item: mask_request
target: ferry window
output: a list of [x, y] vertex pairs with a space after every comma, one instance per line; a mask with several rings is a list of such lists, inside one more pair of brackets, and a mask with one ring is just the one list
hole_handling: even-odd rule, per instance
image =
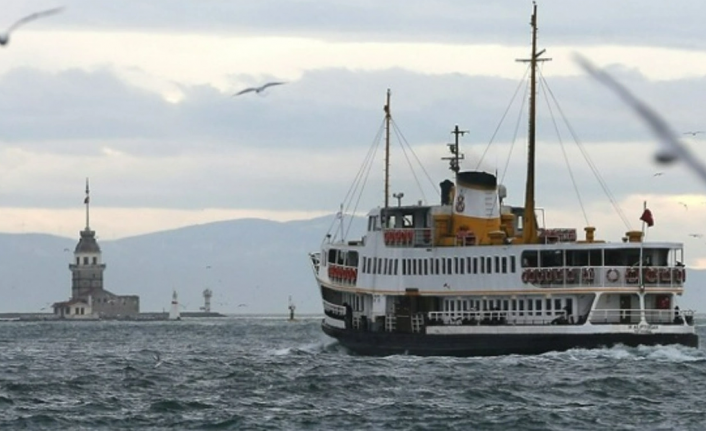
[[527, 314], [528, 316], [532, 316], [534, 314], [533, 309], [533, 302], [532, 300], [528, 300], [527, 303], [527, 308], [528, 312]]
[[511, 273], [515, 273], [516, 271], [516, 261], [515, 256], [511, 256], [510, 259], [510, 269]]
[[567, 314], [572, 314], [573, 311], [572, 298], [566, 298], [565, 301], [565, 306]]
[[396, 258], [394, 261], [394, 272], [393, 270], [394, 275], [398, 275], [398, 261]]
[[368, 258], [364, 257], [363, 260], [362, 272], [365, 273], [367, 272], [367, 264]]
[[474, 257], [473, 260], [473, 274], [477, 274], [478, 272], [478, 258]]
[[407, 261], [406, 259], [402, 259], [402, 275], [407, 275], [407, 270], [408, 272], [407, 265]]
[[377, 261], [378, 261], [377, 264], [378, 273], [382, 273], [382, 258], [378, 258]]
[[388, 273], [388, 258], [383, 258], [383, 272], [382, 270], [383, 275], [387, 275]]
[[459, 264], [459, 259], [460, 258], [456, 257], [454, 259], [454, 272], [455, 274], [460, 273]]
[[602, 250], [590, 250], [589, 253], [589, 265], [592, 266], [603, 266], [603, 255]]
[[509, 307], [509, 301], [507, 300], [503, 300], [503, 309], [504, 311], [508, 311]]
[[373, 231], [374, 229], [375, 223], [374, 221], [375, 217], [371, 216], [368, 220], [368, 231]]
[[350, 251], [345, 254], [346, 265], [354, 267], [358, 267], [358, 252], [354, 251]]
[[536, 315], [541, 315], [542, 301], [541, 299], [536, 299], [535, 301], [535, 305]]
[[480, 272], [481, 274], [485, 273], [485, 258], [481, 257], [480, 260]]
[[459, 263], [459, 272], [460, 274], [464, 274], [465, 272], [465, 260], [467, 259], [461, 258], [458, 259]]
[[482, 310], [484, 311], [488, 311], [488, 305], [487, 300], [483, 300], [482, 303]]
[[522, 316], [524, 316], [524, 299], [519, 299], [521, 300], [518, 300], [519, 311], [519, 315]]
[[413, 215], [409, 214], [407, 214], [403, 216], [403, 227], [407, 228], [411, 228], [414, 226], [414, 222]]
[[439, 274], [440, 272], [439, 263], [439, 259], [434, 259], [434, 274]]
[[507, 259], [506, 257], [502, 257], [501, 259], [502, 267], [502, 273], [507, 273]]
[[448, 274], [452, 274], [452, 260], [451, 258], [447, 258], [447, 268]]
[[472, 272], [472, 259], [469, 257], [467, 257], [466, 260], [466, 272], [469, 274], [473, 273]]
[[418, 260], [416, 259], [412, 259], [413, 267], [413, 273], [414, 275], [418, 275], [419, 274], [418, 269]]
[[639, 265], [639, 257], [640, 255], [639, 248], [629, 249], [614, 249], [616, 250], [606, 249], [605, 252], [605, 266], [628, 266]]
[[501, 271], [500, 264], [500, 260], [499, 256], [495, 256], [495, 273], [500, 273]]
[[549, 315], [553, 314], [551, 312], [552, 307], [551, 306], [551, 299], [546, 299], [545, 306], [545, 315]]
[[567, 262], [567, 266], [588, 266], [588, 259], [589, 255], [588, 250], [573, 250], [567, 251], [566, 258]]
[[521, 255], [522, 268], [535, 268], [539, 266], [538, 264], [539, 260], [538, 253], [536, 250], [530, 250], [526, 251], [523, 251]]
[[[511, 300], [511, 309], [513, 312], [517, 310], [517, 300], [513, 300], [515, 299]], [[514, 312], [513, 314], [515, 314]]]
[[429, 261], [426, 259], [423, 260], [424, 271], [424, 275], [428, 275], [428, 265]]
[[552, 250], [550, 251], [544, 251], [540, 252], [540, 267], [559, 267], [563, 266], [563, 250]]
[[492, 259], [491, 257], [487, 257], [486, 260], [486, 269], [487, 273], [492, 273]]
[[561, 299], [555, 299], [554, 303], [554, 307], [555, 311], [560, 311], [561, 309]]

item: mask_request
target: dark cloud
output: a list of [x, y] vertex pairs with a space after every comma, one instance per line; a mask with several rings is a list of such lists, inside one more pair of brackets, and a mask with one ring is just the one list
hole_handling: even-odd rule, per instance
[[[68, 8], [65, 13], [37, 25], [47, 28], [76, 28], [113, 31], [120, 30], [227, 33], [255, 35], [296, 35], [359, 41], [437, 41], [463, 43], [527, 44], [529, 40], [529, 19], [532, 2], [512, 0], [485, 1], [451, 0], [393, 0], [384, 2], [371, 0], [343, 0], [322, 2], [317, 0], [266, 0], [250, 1], [202, 0], [198, 1], [144, 0], [137, 2], [119, 2], [88, 0], [66, 0]], [[706, 5], [700, 0], [681, 0], [677, 5], [658, 0], [626, 0], [618, 2], [610, 0], [583, 1], [575, 0], [544, 0], [539, 3], [540, 38], [573, 45], [606, 44], [646, 45], [698, 49], [706, 48], [706, 31], [701, 19], [706, 13]], [[50, 5], [44, 0], [14, 0], [4, 6], [4, 16], [18, 16]]]
[[[207, 86], [183, 87], [184, 99], [178, 104], [169, 103], [156, 94], [127, 84], [106, 69], [89, 72], [76, 70], [54, 73], [19, 68], [0, 78], [0, 137], [5, 147], [22, 147], [36, 154], [79, 154], [92, 156], [96, 166], [105, 161], [101, 148], [106, 147], [141, 158], [142, 172], [130, 166], [104, 174], [114, 179], [101, 186], [102, 204], [113, 206], [155, 206], [177, 208], [229, 207], [302, 210], [336, 208], [381, 124], [386, 88], [393, 86], [392, 110], [395, 121], [410, 144], [435, 143], [443, 148], [455, 123], [472, 132], [462, 139], [464, 152], [478, 156], [489, 141], [519, 82], [508, 79], [459, 75], [426, 75], [398, 69], [370, 72], [331, 69], [306, 72], [300, 80], [273, 89], [265, 96], [231, 97]], [[549, 85], [581, 141], [590, 146], [602, 142], [652, 142], [649, 132], [617, 99], [586, 77], [548, 78]], [[646, 80], [633, 70], [612, 67], [612, 73], [667, 117], [677, 130], [704, 129], [699, 105], [706, 90], [706, 77], [659, 82]], [[26, 184], [33, 190], [12, 190], [3, 197], [4, 205], [72, 206], [76, 197], [57, 192], [53, 184]], [[324, 180], [312, 175], [312, 158], [338, 155], [351, 151], [361, 154], [358, 160], [342, 159], [340, 163], [350, 174]], [[553, 121], [540, 97], [538, 120], [539, 139], [553, 159], [560, 157]], [[520, 95], [498, 133], [497, 142], [511, 142], [519, 115]], [[573, 190], [566, 176], [560, 182], [552, 174], [538, 184], [555, 191], [557, 199]], [[609, 173], [620, 180], [621, 190], [635, 190], [646, 184], [628, 170]], [[250, 151], [273, 156], [244, 172], [239, 158]], [[514, 157], [524, 155], [526, 118], [521, 118]], [[434, 165], [434, 179], [442, 180], [448, 171], [439, 160], [424, 160], [425, 166]], [[572, 140], [554, 107], [554, 114], [564, 142], [572, 146]], [[395, 186], [412, 199], [414, 183], [411, 178]], [[377, 194], [360, 208], [378, 205]], [[93, 169], [88, 164], [78, 178], [89, 176]], [[686, 185], [683, 190], [699, 190], [699, 185]], [[513, 172], [513, 177], [522, 182], [524, 175]], [[650, 168], [640, 167], [646, 179]], [[399, 173], [402, 162], [397, 160], [394, 165]], [[296, 154], [289, 160], [279, 154]], [[426, 191], [431, 200], [436, 190]], [[379, 177], [381, 168], [375, 168], [373, 172]], [[519, 182], [512, 190], [523, 189]], [[188, 159], [176, 163], [174, 157]], [[505, 162], [493, 159], [501, 167]]]

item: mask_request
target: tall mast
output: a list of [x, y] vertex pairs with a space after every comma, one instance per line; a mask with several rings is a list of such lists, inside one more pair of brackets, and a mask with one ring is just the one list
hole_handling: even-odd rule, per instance
[[387, 92], [386, 103], [384, 107], [385, 115], [385, 135], [386, 139], [385, 152], [384, 195], [385, 193], [384, 206], [385, 208], [389, 207], [389, 174], [390, 142], [390, 123], [391, 119], [390, 106], [390, 100], [391, 92], [388, 87]]
[[528, 60], [518, 60], [525, 62], [529, 61], [531, 69], [530, 77], [531, 81], [530, 86], [528, 142], [528, 156], [526, 188], [522, 230], [523, 234], [522, 244], [537, 243], [537, 233], [538, 229], [535, 216], [535, 129], [536, 107], [536, 68], [538, 62], [552, 60], [550, 59], [538, 59], [545, 51], [544, 49], [537, 54], [537, 6], [533, 2], [533, 13], [531, 18], [532, 36], [532, 47], [531, 58]]

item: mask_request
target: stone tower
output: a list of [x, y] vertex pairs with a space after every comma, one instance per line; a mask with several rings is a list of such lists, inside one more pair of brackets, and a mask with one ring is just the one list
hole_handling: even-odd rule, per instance
[[89, 182], [86, 178], [86, 195], [84, 201], [86, 209], [86, 224], [85, 229], [80, 232], [80, 239], [74, 251], [74, 262], [69, 265], [72, 275], [72, 299], [76, 299], [81, 298], [85, 299], [89, 296], [103, 291], [103, 275], [106, 265], [101, 262], [101, 251], [95, 236], [95, 231], [91, 230], [89, 221], [90, 211], [90, 205]]

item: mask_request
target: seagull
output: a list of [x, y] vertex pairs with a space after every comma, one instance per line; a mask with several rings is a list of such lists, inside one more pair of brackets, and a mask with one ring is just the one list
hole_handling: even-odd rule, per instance
[[250, 92], [260, 93], [262, 92], [267, 88], [273, 86], [285, 84], [287, 82], [270, 82], [258, 87], [251, 87], [244, 89], [237, 93], [232, 96], [236, 96], [244, 94]]
[[702, 131], [688, 131], [683, 133], [686, 135], [689, 134], [689, 135], [696, 136], [698, 134], [706, 133], [706, 132]]
[[155, 353], [154, 355], [153, 353], [153, 358], [155, 361], [154, 369], [162, 365], [162, 363], [163, 363], [159, 354], [160, 353]]
[[598, 69], [588, 60], [581, 55], [575, 54], [574, 59], [584, 71], [618, 95], [648, 126], [662, 143], [663, 148], [655, 154], [655, 161], [660, 164], [670, 164], [678, 160], [682, 161], [689, 168], [706, 184], [706, 167], [699, 160], [679, 138], [666, 121], [651, 108], [633, 95], [630, 91], [604, 71]]
[[29, 22], [41, 17], [52, 15], [60, 12], [65, 8], [59, 7], [57, 8], [51, 9], [31, 14], [19, 20], [9, 27], [8, 30], [1, 34], [0, 35], [0, 45], [4, 46], [9, 43], [10, 34], [16, 29], [22, 25]]
[[699, 234], [693, 233], [688, 235], [691, 237], [698, 238], [704, 237], [703, 236], [703, 234]]
[[247, 307], [247, 304], [239, 304], [238, 307]]
[[658, 172], [654, 174], [653, 177], [661, 176], [665, 173], [661, 172]]
[[688, 207], [686, 203], [682, 202], [679, 202], [677, 203], [681, 205], [686, 209], [684, 210], [688, 210]]

